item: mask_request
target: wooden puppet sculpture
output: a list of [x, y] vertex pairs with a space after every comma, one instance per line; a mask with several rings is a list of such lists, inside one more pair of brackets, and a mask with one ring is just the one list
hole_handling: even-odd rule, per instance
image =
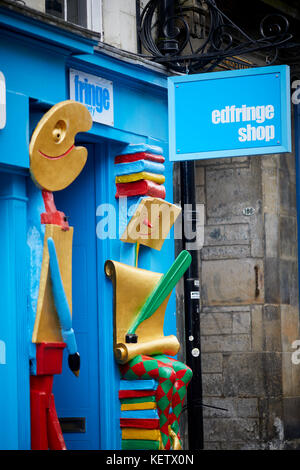
[[[139, 246], [143, 245], [159, 250], [180, 212], [178, 207], [156, 197], [146, 197], [141, 199], [121, 239], [125, 242], [135, 244], [136, 250], [136, 262], [134, 266], [108, 260], [105, 265], [106, 275], [112, 280], [114, 296], [114, 353], [120, 369], [122, 379], [136, 381], [153, 379], [157, 384], [154, 397], [159, 420], [121, 419], [123, 449], [154, 449], [153, 442], [159, 433], [158, 448], [178, 450], [182, 448], [179, 432], [179, 420], [189, 383], [192, 377], [192, 371], [184, 364], [170, 357], [176, 355], [180, 347], [178, 340], [174, 335], [164, 336], [163, 330], [165, 311], [169, 298], [174, 287], [191, 263], [191, 255], [186, 251], [182, 251], [168, 271], [164, 275], [137, 267]], [[154, 407], [150, 404], [151, 392], [142, 389], [135, 396], [134, 402], [131, 394], [123, 395], [121, 390], [118, 397], [128, 397], [123, 406], [128, 410], [150, 410]], [[144, 447], [130, 447], [134, 445], [141, 445], [141, 439], [145, 439], [143, 443]]]
[[71, 371], [78, 377], [80, 366], [80, 358], [72, 325], [72, 246], [73, 228], [69, 226], [67, 219], [64, 213], [57, 210], [54, 201], [53, 191], [62, 190], [71, 184], [83, 169], [87, 158], [87, 150], [83, 147], [76, 147], [74, 143], [76, 133], [87, 131], [91, 128], [92, 120], [90, 113], [82, 104], [69, 100], [55, 105], [44, 115], [33, 132], [29, 147], [31, 176], [37, 187], [41, 190], [46, 212], [41, 214], [41, 224], [45, 224], [45, 229], [42, 264], [40, 271], [39, 286], [35, 319], [31, 341], [36, 345], [36, 368], [30, 379], [31, 419], [31, 447], [35, 450], [61, 450], [66, 448], [56, 412], [52, 391], [53, 375], [62, 372], [62, 353], [65, 345], [69, 351], [68, 361]]

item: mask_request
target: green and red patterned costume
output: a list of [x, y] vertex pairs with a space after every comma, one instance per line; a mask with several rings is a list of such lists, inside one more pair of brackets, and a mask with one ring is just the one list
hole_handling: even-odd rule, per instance
[[[159, 383], [156, 392], [156, 398], [162, 441], [165, 450], [169, 450], [172, 444], [169, 433], [169, 425], [180, 441], [179, 428], [179, 420], [186, 394], [188, 385], [192, 377], [192, 372], [190, 368], [184, 364], [176, 360], [164, 355], [155, 355], [151, 357], [144, 355], [138, 355], [128, 363], [120, 367], [122, 378], [127, 380], [146, 379], [154, 379]], [[171, 414], [170, 407], [172, 408]]]

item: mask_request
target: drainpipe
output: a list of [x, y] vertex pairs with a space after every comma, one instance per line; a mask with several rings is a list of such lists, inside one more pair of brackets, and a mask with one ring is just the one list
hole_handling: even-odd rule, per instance
[[[188, 432], [189, 450], [196, 450], [203, 449], [204, 445], [203, 428], [202, 387], [201, 348], [200, 333], [200, 303], [198, 254], [198, 250], [191, 250], [192, 262], [184, 277], [184, 294], [186, 362], [193, 372], [193, 377], [188, 387], [187, 396], [188, 424]], [[187, 251], [192, 240], [187, 239], [188, 236], [186, 228], [187, 224], [191, 224], [192, 232], [196, 232], [197, 213], [196, 208], [195, 179], [195, 168], [194, 161], [185, 161], [180, 163], [181, 189], [181, 199], [183, 219], [183, 246]]]
[[[198, 250], [191, 250], [192, 262], [184, 277], [185, 328], [186, 362], [193, 372], [193, 377], [188, 387], [187, 396], [188, 426], [188, 430], [189, 450], [196, 450], [203, 449], [203, 426], [202, 393], [201, 351], [200, 336], [200, 306]], [[183, 212], [183, 246], [186, 250], [192, 241], [186, 238], [185, 220], [188, 224], [192, 223], [192, 229], [195, 233], [196, 227], [196, 214], [195, 175], [194, 161], [188, 161], [180, 163], [181, 185], [181, 201]], [[167, 54], [178, 50], [178, 42], [172, 37], [175, 27], [173, 18], [175, 14], [175, 0], [161, 0], [159, 6], [159, 16], [161, 33], [160, 44], [161, 51]], [[188, 204], [190, 210], [186, 210]]]
[[140, 33], [141, 15], [141, 4], [140, 0], [136, 0], [136, 25], [137, 43], [137, 53], [140, 54], [142, 53], [142, 45], [140, 37]]

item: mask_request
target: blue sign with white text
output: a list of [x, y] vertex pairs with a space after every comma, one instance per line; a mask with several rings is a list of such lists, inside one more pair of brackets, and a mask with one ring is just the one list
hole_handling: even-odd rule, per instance
[[291, 152], [290, 82], [288, 66], [283, 65], [242, 70], [173, 77], [169, 78], [169, 125], [170, 161], [178, 161], [273, 153]]
[[98, 76], [85, 73], [81, 71], [70, 69], [69, 75], [70, 98], [85, 105], [91, 114], [94, 122], [96, 122], [107, 125], [114, 126], [113, 86], [112, 82]]

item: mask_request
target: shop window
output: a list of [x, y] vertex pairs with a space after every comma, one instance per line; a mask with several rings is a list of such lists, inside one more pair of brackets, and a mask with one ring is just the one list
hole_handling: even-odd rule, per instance
[[101, 33], [102, 29], [102, 0], [22, 0], [22, 2], [19, 0], [20, 4], [30, 8], [56, 17], [73, 24], [78, 25], [95, 32]]

